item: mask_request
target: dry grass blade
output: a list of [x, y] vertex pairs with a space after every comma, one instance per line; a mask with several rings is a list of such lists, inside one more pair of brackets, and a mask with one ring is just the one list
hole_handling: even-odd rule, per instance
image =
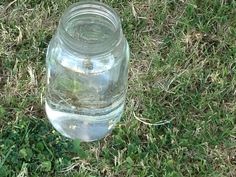
[[146, 119], [137, 117], [135, 113], [133, 111], [133, 115], [135, 118], [136, 119], [146, 125], [153, 126], [160, 126], [165, 125], [171, 123], [171, 121], [174, 119], [168, 120], [162, 120], [155, 123], [150, 123], [144, 120], [148, 120]]

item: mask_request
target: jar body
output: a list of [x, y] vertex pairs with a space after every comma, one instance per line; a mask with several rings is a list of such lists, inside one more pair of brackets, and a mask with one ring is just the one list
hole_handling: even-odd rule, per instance
[[[109, 25], [102, 21], [98, 13], [94, 14], [91, 10], [86, 13], [82, 13], [83, 16], [74, 16], [74, 21], [72, 20], [71, 24], [68, 22], [69, 27], [64, 31], [76, 40], [70, 43], [70, 38], [65, 39], [59, 28], [49, 44], [46, 58], [47, 66], [47, 80], [46, 109], [47, 117], [58, 132], [65, 136], [74, 139], [79, 139], [82, 141], [92, 141], [100, 139], [109, 134], [120, 119], [124, 110], [125, 98], [127, 88], [128, 72], [129, 50], [128, 44], [122, 33], [116, 39], [115, 45], [110, 45], [109, 50], [103, 42], [109, 41], [113, 34], [111, 29], [109, 30]], [[82, 46], [82, 48], [76, 48], [75, 41], [78, 46]], [[100, 6], [100, 3], [96, 3], [94, 7]], [[90, 20], [98, 16], [98, 20]], [[84, 5], [88, 8], [90, 5]], [[76, 7], [82, 6], [77, 4]]]

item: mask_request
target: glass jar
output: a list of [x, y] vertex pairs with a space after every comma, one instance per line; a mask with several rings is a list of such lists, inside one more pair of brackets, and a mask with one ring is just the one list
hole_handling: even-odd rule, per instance
[[123, 112], [127, 87], [128, 73], [129, 51], [128, 44], [123, 34], [119, 17], [113, 9], [103, 3], [97, 2], [86, 2], [75, 3], [67, 9], [60, 20], [58, 28], [48, 47], [46, 59], [47, 73], [46, 112], [48, 118], [57, 131], [63, 135], [72, 139], [79, 139], [82, 141], [92, 141], [100, 139], [109, 134], [120, 119]]

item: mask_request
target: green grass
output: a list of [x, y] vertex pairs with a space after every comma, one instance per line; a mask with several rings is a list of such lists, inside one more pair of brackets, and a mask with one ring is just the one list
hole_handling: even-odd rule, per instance
[[[99, 176], [161, 176], [170, 177], [187, 176], [234, 177], [236, 173], [236, 128], [235, 124], [236, 114], [236, 0], [146, 0], [141, 1], [108, 0], [104, 1], [117, 10], [121, 16], [123, 29], [131, 48], [131, 57], [129, 77], [129, 86], [126, 109], [124, 116], [111, 135], [98, 142], [90, 143], [73, 142], [59, 135], [51, 126], [45, 116], [43, 98], [45, 87], [45, 53], [48, 43], [55, 31], [59, 19], [62, 13], [72, 2], [67, 0], [14, 0], [1, 0], [0, 5], [0, 176]], [[135, 119], [134, 114], [152, 124], [163, 119], [174, 119], [170, 124], [163, 126], [147, 125]]]

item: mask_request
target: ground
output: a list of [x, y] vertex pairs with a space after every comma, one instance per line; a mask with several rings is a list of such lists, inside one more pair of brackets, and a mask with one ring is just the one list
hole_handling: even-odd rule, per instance
[[[172, 177], [185, 176], [236, 177], [236, 128], [235, 124], [236, 110], [236, 0], [136, 0], [103, 0], [117, 10], [122, 20], [123, 30], [130, 44], [131, 52], [128, 93], [125, 114], [111, 135], [100, 141], [92, 143], [84, 143], [74, 142], [59, 135], [52, 127], [45, 116], [44, 105], [45, 75], [45, 53], [48, 43], [55, 32], [61, 13], [74, 1], [64, 0], [1, 0], [0, 5], [0, 176], [22, 177], [27, 176], [141, 176], [158, 176]], [[154, 124], [163, 119], [172, 120], [169, 124], [159, 126]]]

